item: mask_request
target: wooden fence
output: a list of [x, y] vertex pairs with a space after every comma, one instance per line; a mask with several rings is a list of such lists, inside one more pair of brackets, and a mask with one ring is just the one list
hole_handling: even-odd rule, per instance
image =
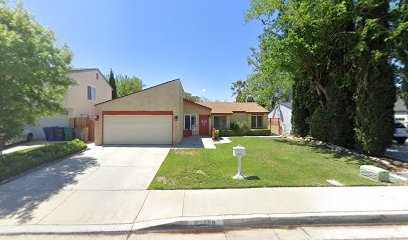
[[271, 129], [272, 134], [281, 135], [281, 131], [280, 120], [279, 118], [271, 118], [267, 119], [269, 120], [268, 124], [268, 128]]
[[70, 118], [68, 122], [68, 127], [73, 128], [74, 128], [75, 133], [76, 137], [77, 138], [86, 142], [90, 141], [94, 141], [95, 127], [95, 122], [88, 117], [81, 117], [79, 118]]

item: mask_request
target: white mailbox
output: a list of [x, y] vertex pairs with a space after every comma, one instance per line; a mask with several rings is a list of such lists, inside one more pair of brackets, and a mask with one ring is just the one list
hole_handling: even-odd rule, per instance
[[246, 148], [239, 145], [235, 147], [233, 147], [233, 156], [236, 157], [242, 157], [246, 156]]
[[233, 147], [233, 156], [238, 158], [238, 173], [232, 178], [236, 179], [241, 180], [245, 179], [245, 177], [242, 172], [242, 157], [246, 156], [246, 148], [239, 145], [235, 147]]

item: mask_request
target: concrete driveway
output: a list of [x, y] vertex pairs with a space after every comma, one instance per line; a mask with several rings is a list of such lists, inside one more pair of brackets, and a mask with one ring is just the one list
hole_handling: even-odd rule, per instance
[[120, 223], [132, 223], [137, 213], [132, 211], [139, 211], [147, 194], [146, 190], [169, 151], [170, 147], [126, 147], [120, 146], [104, 147], [98, 146], [90, 149], [81, 154], [69, 158], [33, 172], [0, 186], [0, 226], [26, 224], [103, 224], [115, 222]]

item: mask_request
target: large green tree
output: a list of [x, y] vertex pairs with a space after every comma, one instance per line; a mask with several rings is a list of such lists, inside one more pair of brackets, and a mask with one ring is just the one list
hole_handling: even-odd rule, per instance
[[357, 3], [358, 18], [357, 19], [358, 31], [360, 38], [359, 44], [357, 46], [357, 78], [356, 105], [356, 124], [357, 142], [361, 149], [371, 154], [378, 154], [384, 152], [385, 148], [392, 143], [394, 116], [393, 107], [396, 100], [395, 95], [395, 85], [394, 70], [390, 62], [392, 49], [386, 41], [390, 36], [390, 17], [389, 10], [390, 2], [387, 0], [359, 0]]
[[233, 92], [232, 96], [235, 97], [237, 103], [238, 102], [254, 102], [254, 100], [250, 91], [248, 91], [247, 85], [246, 81], [240, 80], [237, 81], [232, 83], [231, 88], [231, 89]]
[[20, 4], [12, 6], [4, 0], [0, 0], [0, 79], [1, 83], [0, 94], [0, 154], [6, 142], [20, 135], [25, 124], [35, 124], [37, 118], [41, 116], [55, 114], [63, 111], [63, 98], [68, 88], [73, 82], [66, 76], [66, 72], [71, 69], [70, 65], [72, 57], [72, 53], [66, 46], [58, 47], [56, 44], [56, 39], [53, 32], [41, 26], [27, 10]]
[[[369, 1], [365, 0], [252, 0], [251, 5], [246, 15], [246, 20], [259, 19], [264, 26], [264, 31], [259, 37], [259, 47], [254, 49], [248, 61], [255, 69], [247, 80], [247, 85], [256, 100], [269, 101], [271, 105], [280, 100], [293, 88], [293, 125], [294, 133], [302, 136], [308, 135], [343, 146], [352, 147], [357, 143], [361, 150], [373, 154], [380, 154], [392, 140], [392, 108], [395, 98], [395, 85], [390, 50], [395, 49], [395, 57], [403, 59], [406, 52], [404, 32], [406, 28], [404, 14], [405, 2], [392, 3], [400, 10], [395, 11], [395, 20], [391, 19], [392, 13], [388, 8], [391, 1], [373, 0]], [[394, 21], [393, 26], [401, 32], [393, 35], [389, 23]], [[399, 60], [398, 65], [404, 67], [403, 60]], [[395, 41], [399, 43], [398, 49], [395, 45]], [[382, 95], [379, 89], [383, 89]]]
[[255, 99], [263, 99], [271, 105], [291, 94], [293, 85], [297, 92], [293, 92], [294, 100], [303, 102], [294, 102], [294, 130], [301, 135], [310, 134], [316, 137], [342, 145], [352, 145], [354, 137], [354, 127], [353, 122], [354, 108], [352, 102], [354, 88], [352, 80], [347, 73], [352, 69], [352, 64], [348, 59], [348, 54], [355, 44], [356, 40], [354, 29], [352, 13], [353, 1], [317, 0], [293, 0], [289, 1], [269, 0], [253, 1], [247, 15], [247, 19], [260, 19], [265, 26], [265, 31], [259, 38], [259, 48], [254, 50], [248, 62], [254, 67], [254, 72], [247, 81], [254, 93]]
[[400, 96], [404, 100], [406, 105], [408, 106], [408, 2], [403, 0], [398, 0], [394, 5], [391, 11], [393, 19], [391, 27], [393, 28], [390, 38], [386, 41], [392, 41], [394, 47], [393, 52], [394, 64], [397, 69], [397, 78], [399, 82], [398, 86], [400, 86]]
[[116, 75], [115, 88], [116, 86], [117, 93], [117, 97], [122, 97], [136, 92], [141, 91], [144, 85], [143, 86], [142, 80], [135, 76], [131, 77], [127, 75]]

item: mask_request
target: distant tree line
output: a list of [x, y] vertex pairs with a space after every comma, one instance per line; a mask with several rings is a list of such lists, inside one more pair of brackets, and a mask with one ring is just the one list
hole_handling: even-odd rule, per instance
[[[247, 101], [249, 96], [262, 105], [271, 109], [279, 100], [291, 98], [293, 102], [292, 119], [293, 131], [295, 135], [302, 136], [310, 135], [318, 139], [347, 147], [357, 147], [364, 152], [375, 155], [383, 153], [386, 147], [391, 144], [393, 132], [393, 108], [397, 92], [408, 102], [407, 66], [408, 60], [408, 13], [406, 1], [374, 0], [252, 0], [250, 7], [246, 13], [246, 21], [258, 20], [264, 25], [264, 31], [259, 37], [259, 47], [252, 49], [252, 53], [248, 60], [254, 71], [244, 83], [234, 82], [245, 86], [234, 92], [237, 101]], [[237, 85], [233, 85], [233, 91], [237, 89]]]

